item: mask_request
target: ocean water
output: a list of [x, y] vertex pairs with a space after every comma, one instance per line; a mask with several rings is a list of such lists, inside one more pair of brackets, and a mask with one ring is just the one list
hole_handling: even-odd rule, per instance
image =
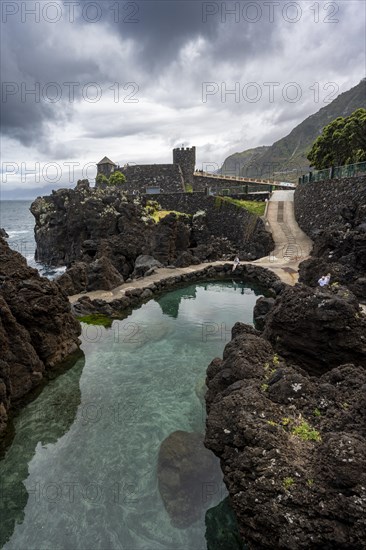
[[[48, 384], [37, 399], [23, 408], [15, 419], [15, 436], [0, 464], [0, 472], [3, 483], [0, 502], [1, 526], [1, 545], [7, 550], [207, 550], [205, 512], [225, 498], [226, 491], [220, 477], [214, 485], [202, 482], [202, 499], [198, 520], [184, 528], [174, 527], [158, 490], [157, 465], [160, 444], [173, 432], [180, 430], [203, 434], [205, 426], [205, 408], [200, 395], [208, 364], [215, 356], [221, 356], [233, 325], [237, 321], [252, 323], [253, 308], [260, 291], [232, 282], [211, 282], [194, 285], [168, 293], [145, 304], [125, 319], [113, 321], [111, 329], [83, 324], [82, 345], [84, 356], [69, 370]], [[214, 496], [210, 502], [206, 499], [208, 492]]]
[[26, 258], [28, 265], [37, 269], [42, 275], [52, 279], [64, 272], [65, 268], [63, 267], [54, 268], [42, 263], [35, 261], [35, 257], [36, 243], [34, 237], [34, 230], [35, 220], [29, 209], [32, 201], [28, 200], [22, 201], [0, 201], [0, 228], [4, 228], [10, 237], [6, 240], [11, 248], [21, 253]]

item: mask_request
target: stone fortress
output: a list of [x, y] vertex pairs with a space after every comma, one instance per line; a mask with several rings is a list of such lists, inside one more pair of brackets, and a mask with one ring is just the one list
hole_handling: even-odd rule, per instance
[[97, 173], [109, 177], [113, 172], [118, 171], [122, 172], [126, 178], [126, 182], [124, 186], [127, 192], [132, 193], [139, 192], [145, 194], [172, 193], [183, 192], [193, 188], [196, 159], [196, 147], [186, 148], [182, 147], [173, 149], [173, 164], [126, 164], [122, 166], [117, 165], [106, 156], [97, 165]]
[[118, 171], [124, 174], [126, 178], [124, 189], [130, 194], [165, 194], [191, 192], [203, 192], [215, 194], [227, 191], [223, 194], [246, 194], [256, 192], [267, 193], [274, 189], [287, 189], [294, 184], [283, 184], [269, 180], [262, 180], [233, 176], [218, 175], [196, 170], [196, 146], [173, 148], [173, 164], [126, 164], [120, 167], [106, 156], [97, 164], [97, 174], [104, 174], [107, 178], [114, 172]]

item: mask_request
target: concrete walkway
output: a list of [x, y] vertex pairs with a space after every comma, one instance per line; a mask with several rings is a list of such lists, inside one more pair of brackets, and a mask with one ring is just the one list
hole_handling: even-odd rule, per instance
[[[275, 250], [268, 256], [252, 262], [240, 262], [244, 264], [258, 265], [272, 271], [284, 282], [293, 286], [298, 280], [298, 269], [299, 263], [308, 257], [312, 246], [312, 242], [299, 227], [295, 220], [294, 213], [293, 191], [274, 191], [268, 204], [265, 219], [266, 228], [271, 232], [275, 243]], [[147, 278], [142, 278], [119, 286], [110, 291], [94, 291], [75, 295], [70, 297], [71, 304], [81, 297], [88, 296], [92, 299], [102, 299], [108, 302], [123, 296], [126, 290], [131, 290], [137, 288], [142, 288], [166, 278], [183, 274], [202, 271], [209, 265], [223, 265], [228, 262], [220, 261], [216, 262], [208, 262], [183, 268], [158, 268], [155, 273]]]

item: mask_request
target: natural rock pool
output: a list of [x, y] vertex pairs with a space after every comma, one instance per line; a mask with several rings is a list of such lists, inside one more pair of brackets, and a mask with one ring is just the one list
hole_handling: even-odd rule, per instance
[[[217, 459], [212, 455], [213, 470], [200, 476], [188, 471], [182, 493], [176, 478], [176, 464], [168, 467], [165, 460], [158, 462], [159, 450], [164, 440], [177, 431], [204, 433], [205, 411], [202, 395], [206, 369], [212, 358], [222, 355], [224, 346], [230, 339], [231, 328], [236, 321], [251, 323], [253, 308], [260, 291], [232, 282], [212, 282], [197, 284], [171, 292], [147, 303], [124, 320], [114, 321], [111, 328], [83, 325], [82, 346], [85, 356], [69, 370], [48, 384], [36, 400], [26, 406], [15, 419], [15, 436], [0, 464], [1, 480], [1, 544], [5, 549], [24, 550], [203, 550], [207, 548], [205, 513], [225, 498], [226, 490], [217, 471]], [[162, 501], [157, 471], [161, 479], [171, 487], [177, 482], [177, 501], [169, 504], [175, 515], [172, 519]], [[191, 499], [193, 492], [194, 517], [183, 517], [188, 508], [192, 512]]]

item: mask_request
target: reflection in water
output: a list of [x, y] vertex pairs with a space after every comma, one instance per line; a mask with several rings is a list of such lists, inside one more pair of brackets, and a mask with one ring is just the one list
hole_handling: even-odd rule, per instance
[[[214, 357], [221, 356], [235, 321], [252, 322], [255, 292], [243, 295], [232, 283], [212, 283], [194, 285], [170, 293], [157, 300], [152, 300], [135, 311], [126, 319], [114, 321], [111, 328], [83, 326], [82, 345], [85, 356], [85, 368], [81, 360], [70, 370], [48, 385], [37, 399], [23, 410], [15, 421], [16, 437], [0, 465], [5, 483], [2, 536], [6, 550], [206, 550], [204, 521], [196, 521], [185, 527], [176, 528], [167, 512], [159, 492], [157, 474], [159, 451], [163, 442], [174, 432], [203, 433], [205, 425], [205, 409], [201, 399], [205, 389], [202, 383], [208, 365]], [[202, 513], [222, 500], [227, 493], [223, 484], [207, 484], [202, 482]], [[209, 505], [207, 497], [208, 489], [215, 496]], [[174, 479], [164, 477], [170, 487]]]
[[196, 286], [191, 286], [185, 288], [179, 289], [174, 292], [174, 296], [170, 293], [165, 294], [158, 299], [154, 299], [160, 306], [163, 313], [175, 319], [178, 317], [180, 302], [181, 304], [182, 299], [194, 299], [196, 296]]
[[[85, 362], [85, 357], [76, 360], [75, 364], [69, 370], [50, 382], [38, 398], [21, 410], [15, 420], [15, 426], [16, 434], [11, 446], [0, 463], [1, 494], [0, 505], [1, 526], [0, 531], [0, 543], [1, 547], [11, 537], [16, 523], [22, 523], [24, 516], [24, 510], [29, 498], [36, 500], [41, 497], [41, 487], [35, 485], [33, 493], [26, 488], [24, 482], [29, 475], [28, 466], [37, 450], [56, 443], [70, 428], [75, 419], [81, 399], [79, 381]], [[14, 462], [18, 466], [14, 470]]]
[[207, 510], [205, 519], [206, 527], [206, 532], [205, 536], [207, 543], [207, 550], [245, 550], [246, 547], [240, 536], [237, 521], [229, 502], [229, 497], [227, 497], [215, 507], [211, 508]]

